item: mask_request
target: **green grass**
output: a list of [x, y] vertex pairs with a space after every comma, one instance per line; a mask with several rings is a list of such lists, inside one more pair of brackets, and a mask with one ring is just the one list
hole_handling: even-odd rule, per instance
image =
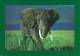
[[43, 40], [43, 42], [45, 46], [45, 48], [58, 47], [69, 46], [74, 47], [74, 31], [72, 31], [64, 30], [66, 31], [62, 30], [57, 30], [59, 31], [55, 30], [57, 31], [51, 31], [51, 35], [53, 36], [53, 41], [50, 40], [52, 39], [50, 39], [48, 34], [47, 39]]
[[[51, 31], [51, 35], [53, 36], [53, 41], [51, 40], [49, 35], [47, 35], [47, 36], [43, 41], [42, 39], [43, 46], [47, 49], [51, 48], [52, 47], [60, 47], [67, 46], [74, 47], [74, 41], [75, 39], [74, 34], [75, 36], [74, 31], [68, 30], [54, 30], [56, 31]], [[5, 34], [5, 47], [8, 49], [12, 48], [16, 49], [19, 45], [19, 41], [20, 42], [23, 40], [23, 36], [21, 31], [19, 30], [16, 30], [12, 31], [6, 31]], [[28, 50], [32, 50], [32, 44], [31, 40], [29, 40], [30, 42], [28, 46], [29, 47]]]

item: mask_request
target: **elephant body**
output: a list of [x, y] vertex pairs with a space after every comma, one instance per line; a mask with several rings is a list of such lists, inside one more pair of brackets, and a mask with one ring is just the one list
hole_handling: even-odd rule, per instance
[[59, 18], [58, 12], [57, 14], [53, 9], [36, 8], [32, 8], [30, 9], [24, 9], [21, 13], [21, 20], [20, 18], [21, 22], [21, 26], [23, 27], [21, 27], [23, 32], [24, 42], [25, 43], [24, 48], [27, 48], [26, 43], [27, 39], [30, 37], [32, 41], [35, 46], [36, 49], [37, 47], [37, 50], [44, 50], [43, 43], [42, 45], [41, 39], [39, 34], [39, 30], [42, 32], [40, 32], [43, 38], [46, 37], [46, 36], [50, 30], [50, 28]]

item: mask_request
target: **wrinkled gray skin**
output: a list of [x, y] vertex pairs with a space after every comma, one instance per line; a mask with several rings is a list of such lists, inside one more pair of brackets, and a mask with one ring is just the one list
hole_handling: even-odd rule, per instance
[[[30, 9], [24, 9], [21, 13], [21, 24], [23, 32], [24, 40], [25, 46], [24, 44], [24, 49], [27, 49], [26, 42], [26, 41], [29, 42], [28, 40], [29, 36], [32, 40], [34, 42], [32, 43], [36, 46], [34, 47], [38, 49], [36, 50], [44, 50], [44, 48], [41, 41], [39, 33], [39, 29], [41, 32], [41, 34], [44, 39], [46, 36], [50, 31], [50, 27], [53, 25], [54, 25], [55, 22], [59, 19], [59, 15], [58, 14], [55, 10], [51, 9], [47, 9], [37, 8], [32, 8]], [[28, 45], [28, 44], [27, 43], [27, 45]]]

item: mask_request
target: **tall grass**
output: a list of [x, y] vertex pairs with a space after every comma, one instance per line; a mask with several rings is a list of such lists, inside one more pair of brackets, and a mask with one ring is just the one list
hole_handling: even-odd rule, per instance
[[[74, 31], [66, 30], [54, 30], [56, 31], [51, 31], [51, 35], [53, 36], [53, 41], [51, 40], [49, 34], [47, 36], [43, 41], [42, 39], [43, 44], [46, 49], [48, 49], [52, 47], [60, 47], [67, 46], [74, 47], [74, 42], [75, 38], [74, 35], [75, 35]], [[22, 32], [19, 30], [13, 30], [9, 31], [5, 31], [5, 47], [8, 49], [19, 49], [17, 48], [23, 44], [22, 42], [23, 38]], [[30, 39], [30, 42], [28, 46], [28, 50], [32, 50], [33, 46], [32, 48], [32, 42]]]

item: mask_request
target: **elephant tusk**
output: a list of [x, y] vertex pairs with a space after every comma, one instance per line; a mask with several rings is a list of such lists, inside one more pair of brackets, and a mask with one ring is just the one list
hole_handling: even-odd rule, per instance
[[39, 30], [39, 35], [42, 40], [43, 40], [43, 37], [42, 37], [40, 29]]
[[52, 41], [53, 39], [52, 35], [49, 35], [51, 39]]

